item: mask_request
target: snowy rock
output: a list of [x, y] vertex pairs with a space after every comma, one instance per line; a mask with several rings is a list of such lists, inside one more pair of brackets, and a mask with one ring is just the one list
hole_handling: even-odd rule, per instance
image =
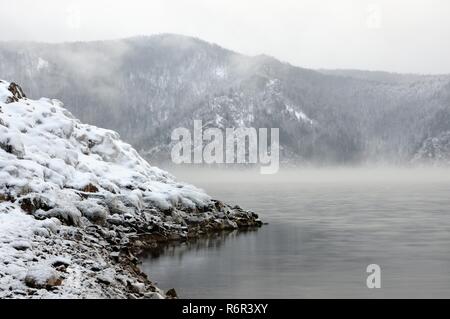
[[136, 283], [131, 284], [132, 291], [136, 292], [137, 293], [144, 293], [145, 291], [145, 285], [144, 283], [140, 283], [136, 282]]
[[60, 207], [54, 208], [43, 214], [44, 216], [49, 217], [54, 217], [60, 220], [67, 225], [72, 226], [79, 226], [81, 223], [81, 212], [74, 206], [63, 206], [65, 207]]
[[56, 234], [61, 226], [61, 222], [58, 219], [54, 218], [49, 218], [51, 219], [47, 219], [41, 222], [40, 225], [44, 228], [48, 230], [52, 233]]
[[114, 283], [115, 281], [115, 271], [111, 269], [105, 269], [107, 270], [103, 270], [100, 274], [97, 275], [97, 280], [98, 282], [106, 285], [110, 285]]
[[77, 208], [81, 211], [82, 215], [86, 217], [91, 221], [95, 223], [99, 223], [101, 224], [105, 222], [108, 215], [109, 215], [109, 211], [108, 208], [103, 205], [99, 204], [100, 203], [96, 200], [88, 199], [90, 200], [81, 201], [77, 203], [76, 204]]
[[52, 268], [48, 266], [41, 265], [33, 267], [29, 270], [25, 278], [25, 282], [28, 287], [40, 289], [44, 288], [47, 289], [57, 286], [61, 285], [62, 280], [56, 271]]
[[129, 204], [128, 208], [123, 201], [123, 197], [121, 198], [117, 196], [110, 196], [106, 201], [106, 205], [108, 206], [109, 210], [112, 214], [124, 215], [125, 214], [133, 211], [132, 206], [131, 208]]
[[23, 157], [25, 153], [24, 146], [21, 140], [19, 135], [15, 134], [9, 134], [5, 133], [0, 136], [0, 148], [4, 150], [6, 152], [16, 156], [19, 158], [23, 158]]

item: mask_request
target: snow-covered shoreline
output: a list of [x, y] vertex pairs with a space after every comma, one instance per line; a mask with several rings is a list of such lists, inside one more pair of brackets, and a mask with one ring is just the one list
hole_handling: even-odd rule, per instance
[[81, 123], [68, 112], [60, 101], [51, 99], [29, 100], [17, 84], [0, 81], [0, 298], [158, 298], [173, 297], [158, 289], [139, 269], [137, 256], [141, 251], [171, 240], [187, 240], [209, 232], [262, 225], [257, 215], [212, 199], [202, 190], [188, 184], [178, 182], [170, 174], [150, 165], [129, 145], [121, 141], [117, 133]]

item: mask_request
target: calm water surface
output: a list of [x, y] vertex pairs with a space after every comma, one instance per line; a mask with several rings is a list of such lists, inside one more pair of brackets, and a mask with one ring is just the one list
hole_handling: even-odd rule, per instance
[[[184, 298], [340, 298], [359, 297], [363, 298], [398, 297], [450, 297], [450, 179], [444, 178], [430, 179], [412, 178], [400, 181], [394, 178], [330, 179], [317, 180], [313, 179], [277, 181], [234, 182], [230, 180], [209, 182], [209, 178], [197, 180], [186, 178], [207, 190], [213, 196], [257, 212], [269, 224], [256, 231], [234, 232], [190, 243], [167, 247], [157, 256], [149, 256], [143, 260], [142, 269], [164, 289], [175, 287], [179, 295]], [[375, 263], [381, 266], [382, 289], [367, 289], [366, 284], [366, 266]]]

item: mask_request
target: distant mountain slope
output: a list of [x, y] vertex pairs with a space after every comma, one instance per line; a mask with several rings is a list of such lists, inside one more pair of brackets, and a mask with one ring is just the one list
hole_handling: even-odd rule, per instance
[[200, 119], [212, 126], [227, 127], [242, 126], [267, 127], [279, 127], [283, 161], [326, 163], [351, 163], [384, 161], [399, 163], [409, 162], [427, 140], [450, 130], [450, 76], [399, 75], [380, 72], [350, 71], [313, 71], [289, 65], [267, 56], [245, 56], [197, 39], [174, 35], [160, 35], [149, 37], [139, 37], [113, 41], [56, 44], [0, 43], [0, 73], [23, 84], [30, 96], [52, 95], [66, 101], [75, 115], [83, 120], [118, 131], [124, 139], [136, 146], [151, 159], [159, 161], [167, 159], [169, 155], [171, 130], [176, 127], [192, 127], [192, 119]]
[[420, 149], [416, 154], [412, 162], [422, 163], [443, 164], [450, 164], [450, 131], [439, 134], [438, 136], [429, 138], [425, 141]]

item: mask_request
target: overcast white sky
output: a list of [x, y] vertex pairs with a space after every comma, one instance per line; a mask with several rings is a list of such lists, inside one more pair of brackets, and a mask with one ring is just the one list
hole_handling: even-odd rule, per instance
[[450, 0], [222, 0], [34, 0], [0, 0], [0, 40], [28, 40], [52, 42], [119, 38], [135, 35], [149, 35], [157, 33], [177, 33], [195, 36], [236, 51], [251, 55], [264, 53], [299, 66], [311, 68], [350, 68], [415, 73], [450, 73]]

